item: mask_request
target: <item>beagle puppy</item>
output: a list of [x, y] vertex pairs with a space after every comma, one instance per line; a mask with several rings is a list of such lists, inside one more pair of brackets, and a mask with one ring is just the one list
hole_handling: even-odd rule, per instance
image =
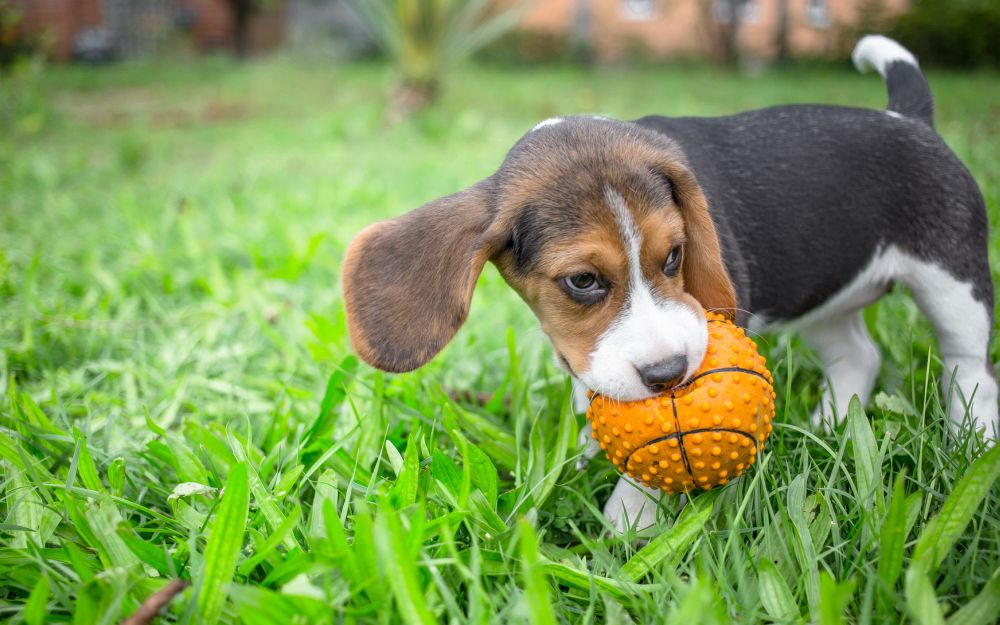
[[[648, 398], [691, 377], [705, 354], [707, 335], [704, 309], [720, 312], [751, 328], [796, 328], [821, 359], [827, 381], [813, 424], [842, 415], [852, 395], [868, 401], [880, 366], [880, 354], [864, 324], [861, 311], [898, 283], [904, 284], [935, 329], [945, 369], [941, 384], [956, 428], [967, 417], [990, 438], [998, 435], [997, 385], [988, 353], [993, 317], [994, 289], [987, 257], [988, 225], [984, 199], [971, 174], [933, 129], [933, 96], [913, 54], [889, 38], [868, 35], [857, 44], [852, 57], [858, 69], [875, 68], [887, 82], [889, 103], [886, 111], [823, 105], [780, 106], [714, 118], [647, 117], [628, 122], [593, 116], [555, 118], [539, 123], [516, 143], [493, 175], [458, 193], [431, 202], [403, 216], [368, 226], [350, 242], [343, 264], [343, 289], [351, 339], [358, 354], [372, 366], [395, 373], [416, 369], [438, 353], [465, 320], [477, 278], [488, 260], [533, 310], [552, 345], [557, 362], [581, 387], [624, 400]], [[654, 494], [622, 477], [604, 510], [616, 527], [651, 525], [655, 511]]]

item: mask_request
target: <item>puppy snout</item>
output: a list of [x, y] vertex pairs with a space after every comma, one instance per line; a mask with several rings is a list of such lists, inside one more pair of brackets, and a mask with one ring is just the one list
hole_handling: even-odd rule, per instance
[[673, 356], [637, 369], [644, 384], [652, 390], [658, 392], [673, 387], [682, 380], [687, 370], [688, 364], [687, 357], [683, 354]]

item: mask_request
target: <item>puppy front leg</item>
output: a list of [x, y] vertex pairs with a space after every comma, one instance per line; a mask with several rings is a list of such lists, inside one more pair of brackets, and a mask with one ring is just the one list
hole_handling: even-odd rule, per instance
[[[655, 523], [657, 504], [662, 491], [647, 487], [623, 475], [618, 481], [602, 512], [620, 534], [630, 527], [640, 530], [651, 526]], [[601, 452], [599, 443], [591, 436], [592, 428], [589, 423], [580, 430], [577, 443], [585, 447], [576, 464], [577, 470], [583, 470], [591, 459]], [[586, 387], [573, 378], [573, 393], [574, 411], [579, 414], [587, 411], [590, 403]]]
[[630, 527], [641, 530], [651, 526], [655, 523], [657, 506], [662, 492], [636, 482], [626, 476], [622, 476], [617, 483], [603, 510], [605, 516], [620, 534]]
[[842, 315], [826, 319], [801, 329], [802, 338], [814, 349], [822, 364], [827, 381], [824, 385], [820, 403], [815, 409], [811, 419], [813, 426], [817, 429], [836, 424], [846, 416], [848, 406], [852, 396], [857, 395], [862, 405], [866, 404], [872, 392], [881, 364], [881, 356], [865, 325], [861, 311], [853, 311]]

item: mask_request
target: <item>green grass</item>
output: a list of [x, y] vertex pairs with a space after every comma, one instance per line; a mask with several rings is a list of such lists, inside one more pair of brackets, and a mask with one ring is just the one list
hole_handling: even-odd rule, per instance
[[[886, 356], [877, 400], [833, 433], [813, 432], [805, 425], [821, 378], [814, 359], [792, 336], [760, 337], [779, 388], [778, 424], [759, 465], [727, 488], [700, 496], [683, 509], [669, 499], [648, 545], [609, 534], [598, 510], [617, 479], [609, 463], [597, 459], [582, 473], [574, 469], [581, 417], [568, 411], [566, 380], [555, 371], [535, 321], [491, 267], [482, 276], [468, 322], [444, 353], [419, 372], [395, 377], [374, 372], [350, 356], [338, 283], [341, 255], [352, 234], [371, 221], [397, 214], [486, 177], [520, 134], [545, 116], [586, 111], [628, 117], [647, 113], [716, 114], [797, 100], [883, 107], [882, 82], [841, 69], [792, 70], [750, 78], [701, 67], [606, 69], [468, 67], [459, 72], [441, 107], [395, 127], [382, 124], [390, 76], [384, 67], [304, 64], [278, 59], [245, 67], [217, 61], [89, 69], [58, 67], [0, 90], [0, 355], [0, 623], [117, 623], [172, 577], [192, 582], [170, 605], [163, 621], [189, 623], [801, 623], [995, 623], [1000, 613], [1000, 453], [970, 435], [949, 433], [937, 388], [939, 365], [929, 327], [903, 292], [890, 294], [866, 317]], [[942, 134], [974, 172], [988, 199], [993, 223], [1000, 223], [1000, 80], [996, 74], [932, 75]], [[455, 403], [453, 391], [499, 393], [485, 407]], [[995, 235], [991, 266], [1000, 271]]]

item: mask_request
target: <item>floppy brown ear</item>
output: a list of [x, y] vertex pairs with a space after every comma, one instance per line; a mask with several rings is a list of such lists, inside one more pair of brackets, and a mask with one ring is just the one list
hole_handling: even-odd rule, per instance
[[677, 162], [669, 162], [664, 169], [672, 183], [675, 197], [684, 218], [687, 237], [682, 268], [686, 290], [707, 310], [721, 313], [731, 320], [735, 318], [736, 308], [736, 299], [734, 287], [722, 258], [718, 234], [709, 213], [707, 199], [690, 170]]
[[356, 235], [347, 248], [342, 273], [342, 282], [349, 331], [354, 348], [360, 357], [373, 366], [389, 372], [410, 371], [427, 362], [446, 345], [466, 318], [476, 280], [499, 243], [487, 237], [492, 220], [487, 180], [466, 190], [429, 203], [398, 218], [373, 224]]

